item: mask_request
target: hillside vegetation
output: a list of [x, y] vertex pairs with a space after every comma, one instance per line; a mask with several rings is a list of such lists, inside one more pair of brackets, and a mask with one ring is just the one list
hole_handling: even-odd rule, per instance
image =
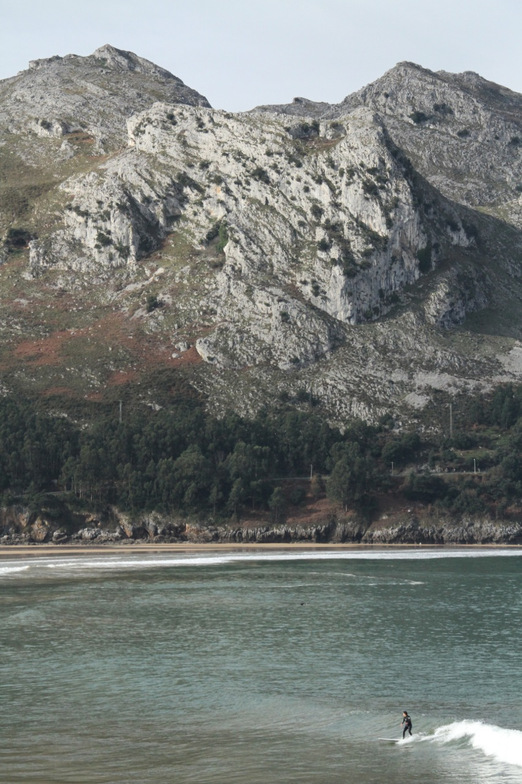
[[[200, 399], [181, 397], [159, 411], [137, 409], [128, 404], [102, 408], [88, 427], [35, 410], [35, 405], [5, 398], [0, 403], [0, 471], [3, 508], [23, 507], [29, 511], [21, 527], [30, 539], [36, 517], [40, 537], [47, 538], [59, 530], [62, 538], [75, 533], [73, 512], [87, 514], [107, 523], [113, 507], [137, 520], [154, 511], [173, 519], [193, 519], [208, 524], [236, 525], [243, 522], [270, 525], [285, 523], [287, 518], [304, 521], [321, 509], [324, 522], [347, 514], [365, 526], [413, 505], [421, 519], [435, 515], [456, 518], [479, 516], [505, 521], [520, 519], [522, 491], [522, 387], [499, 387], [491, 397], [460, 398], [451, 413], [457, 423], [446, 436], [420, 436], [417, 431], [395, 432], [390, 418], [373, 427], [357, 420], [343, 433], [327, 424], [313, 412], [313, 401], [304, 401], [300, 413], [282, 403], [278, 408], [262, 411], [251, 421], [233, 414], [217, 419], [207, 413]], [[4, 514], [4, 535], [8, 540], [21, 526]]]
[[[350, 514], [366, 519], [423, 504], [447, 515], [485, 515], [492, 519], [517, 515], [516, 419], [499, 419], [497, 394], [516, 408], [522, 376], [522, 97], [473, 73], [434, 73], [412, 63], [400, 63], [378, 80], [334, 106], [299, 98], [289, 105], [260, 107], [239, 115], [212, 109], [206, 98], [152, 62], [106, 44], [87, 57], [72, 55], [32, 61], [27, 70], [0, 83], [0, 387], [8, 423], [3, 449], [3, 490], [24, 502], [48, 492], [70, 504], [227, 521], [267, 515], [271, 522], [302, 513], [323, 519]], [[456, 419], [448, 432], [449, 408]]]

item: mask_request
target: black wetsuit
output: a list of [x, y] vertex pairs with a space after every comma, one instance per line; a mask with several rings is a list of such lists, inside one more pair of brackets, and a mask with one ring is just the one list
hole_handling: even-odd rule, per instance
[[412, 722], [411, 717], [407, 714], [403, 718], [402, 722], [403, 728], [403, 740], [405, 736], [408, 731], [411, 736], [412, 734]]

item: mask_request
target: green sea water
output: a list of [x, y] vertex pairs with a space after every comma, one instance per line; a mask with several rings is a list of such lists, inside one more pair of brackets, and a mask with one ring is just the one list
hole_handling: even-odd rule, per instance
[[[0, 559], [0, 784], [318, 784], [522, 782], [522, 550], [421, 550], [398, 550], [181, 554], [10, 558]], [[406, 708], [413, 717], [413, 738], [395, 745], [378, 740], [382, 737], [399, 738], [401, 715]]]

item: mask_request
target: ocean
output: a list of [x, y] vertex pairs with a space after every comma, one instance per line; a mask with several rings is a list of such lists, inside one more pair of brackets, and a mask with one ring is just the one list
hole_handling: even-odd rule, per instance
[[[0, 784], [249, 784], [416, 784], [522, 782], [522, 549], [355, 549], [349, 550], [294, 550], [98, 554], [0, 557]], [[378, 738], [400, 738], [403, 709], [413, 717], [413, 737], [395, 744]]]

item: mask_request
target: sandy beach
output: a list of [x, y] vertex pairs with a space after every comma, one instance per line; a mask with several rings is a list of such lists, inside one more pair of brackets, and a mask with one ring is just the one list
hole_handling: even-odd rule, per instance
[[136, 553], [173, 553], [263, 551], [283, 550], [295, 552], [304, 551], [337, 550], [341, 551], [358, 550], [366, 550], [371, 551], [382, 550], [441, 549], [449, 550], [462, 549], [520, 549], [522, 545], [476, 544], [442, 545], [418, 544], [378, 544], [374, 545], [355, 543], [236, 543], [148, 543], [141, 542], [137, 543], [92, 545], [88, 544], [74, 545], [67, 544], [63, 545], [44, 544], [0, 546], [0, 558], [19, 557], [79, 556], [98, 555], [110, 555]]
[[0, 557], [18, 556], [25, 557], [31, 556], [80, 555], [105, 554], [110, 555], [126, 553], [213, 552], [255, 550], [263, 551], [276, 550], [285, 550], [292, 551], [336, 549], [344, 550], [357, 549], [375, 549], [375, 546], [353, 543], [349, 544], [327, 543], [298, 543], [294, 544], [276, 543], [163, 543], [142, 543], [91, 545], [87, 544], [77, 545], [59, 545], [45, 544], [0, 546]]

